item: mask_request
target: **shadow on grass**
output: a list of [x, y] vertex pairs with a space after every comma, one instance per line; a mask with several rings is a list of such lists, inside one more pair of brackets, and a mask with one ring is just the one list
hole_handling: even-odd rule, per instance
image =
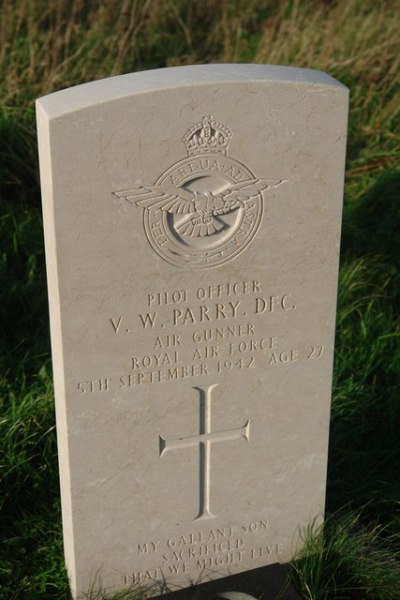
[[[400, 246], [399, 226], [400, 222], [400, 172], [385, 173], [370, 191], [354, 206], [347, 206], [344, 218], [342, 257], [339, 291], [334, 389], [332, 412], [328, 480], [327, 509], [333, 511], [347, 505], [357, 509], [363, 508], [363, 518], [378, 522], [386, 528], [387, 536], [396, 531], [400, 517], [400, 446], [398, 440], [398, 431], [400, 420], [400, 404], [397, 397], [400, 384], [400, 326], [399, 322], [400, 290], [399, 266]], [[390, 543], [397, 552], [400, 548], [400, 540], [392, 538]]]
[[37, 143], [33, 105], [30, 111], [23, 115], [15, 108], [15, 111], [4, 109], [0, 114], [0, 197], [6, 198], [15, 205], [23, 202], [40, 207], [39, 172], [38, 166]]
[[0, 279], [0, 343], [2, 350], [0, 357], [0, 369], [2, 379], [16, 384], [20, 378], [34, 377], [49, 357], [50, 351], [44, 253], [37, 156], [37, 146], [35, 129], [33, 125], [33, 113], [25, 116], [25, 120], [4, 112], [0, 117]]
[[2, 284], [0, 291], [0, 343], [3, 350], [0, 357], [0, 369], [3, 377], [15, 384], [22, 377], [35, 377], [44, 362], [49, 360], [50, 351], [45, 266], [41, 217], [39, 210], [28, 206], [24, 203], [10, 202], [2, 198], [0, 206], [0, 277]]
[[350, 254], [354, 256], [378, 255], [394, 261], [397, 267], [399, 263], [400, 249], [400, 171], [393, 171], [382, 174], [372, 189], [355, 205], [347, 204], [343, 215], [342, 255]]

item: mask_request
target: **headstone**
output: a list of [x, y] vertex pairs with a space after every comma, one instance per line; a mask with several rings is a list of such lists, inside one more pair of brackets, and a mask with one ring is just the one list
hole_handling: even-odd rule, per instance
[[74, 596], [83, 596], [89, 589], [122, 590], [136, 583], [150, 586], [162, 581], [170, 590], [291, 559], [300, 542], [298, 532], [313, 519], [322, 517], [324, 504], [348, 94], [345, 87], [324, 73], [303, 69], [257, 65], [212, 65], [163, 69], [112, 78], [61, 91], [38, 100], [37, 111], [50, 306], [65, 553]]

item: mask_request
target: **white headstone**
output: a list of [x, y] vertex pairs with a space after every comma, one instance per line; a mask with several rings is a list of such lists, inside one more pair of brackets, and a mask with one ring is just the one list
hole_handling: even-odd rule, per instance
[[68, 89], [39, 99], [37, 109], [46, 245], [66, 561], [74, 594], [82, 595], [91, 587], [115, 591], [136, 582], [147, 584], [165, 580], [172, 588], [291, 559], [298, 543], [298, 530], [323, 513], [324, 504], [348, 94], [345, 87], [324, 73], [303, 69], [257, 65], [211, 65], [175, 68], [125, 75]]

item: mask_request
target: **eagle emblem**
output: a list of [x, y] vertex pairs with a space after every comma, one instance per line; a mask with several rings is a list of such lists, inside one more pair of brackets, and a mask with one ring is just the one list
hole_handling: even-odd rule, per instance
[[124, 198], [129, 202], [147, 210], [157, 211], [161, 210], [176, 215], [184, 215], [175, 222], [174, 228], [181, 236], [196, 237], [203, 237], [212, 235], [225, 229], [227, 225], [221, 217], [226, 214], [239, 209], [246, 209], [246, 203], [253, 199], [261, 192], [271, 187], [277, 187], [283, 180], [265, 180], [254, 178], [246, 181], [230, 185], [216, 192], [210, 191], [200, 192], [182, 188], [175, 188], [164, 185], [142, 186], [134, 189], [115, 192], [116, 196]]
[[159, 177], [153, 185], [140, 185], [133, 188], [112, 192], [119, 198], [123, 199], [131, 205], [143, 209], [143, 219], [145, 234], [151, 246], [161, 258], [176, 266], [197, 269], [206, 269], [220, 265], [234, 258], [250, 243], [261, 223], [264, 201], [263, 194], [272, 188], [278, 187], [285, 180], [278, 178], [257, 178], [251, 170], [240, 162], [227, 155], [227, 150], [232, 134], [225, 125], [208, 116], [188, 130], [183, 138], [189, 156], [173, 165]]

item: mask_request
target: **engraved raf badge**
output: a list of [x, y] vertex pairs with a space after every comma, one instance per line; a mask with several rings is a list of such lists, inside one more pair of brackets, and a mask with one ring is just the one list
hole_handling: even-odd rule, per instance
[[189, 267], [193, 269], [206, 269], [219, 266], [233, 259], [249, 245], [260, 225], [263, 209], [263, 192], [282, 183], [283, 179], [259, 179], [243, 164], [227, 155], [227, 149], [232, 135], [228, 128], [210, 116], [205, 116], [202, 121], [187, 131], [183, 138], [188, 156], [165, 171], [153, 185], [140, 186], [136, 188], [114, 192], [117, 197], [126, 199], [130, 203], [144, 209], [144, 230], [150, 245], [161, 258], [178, 267]]

